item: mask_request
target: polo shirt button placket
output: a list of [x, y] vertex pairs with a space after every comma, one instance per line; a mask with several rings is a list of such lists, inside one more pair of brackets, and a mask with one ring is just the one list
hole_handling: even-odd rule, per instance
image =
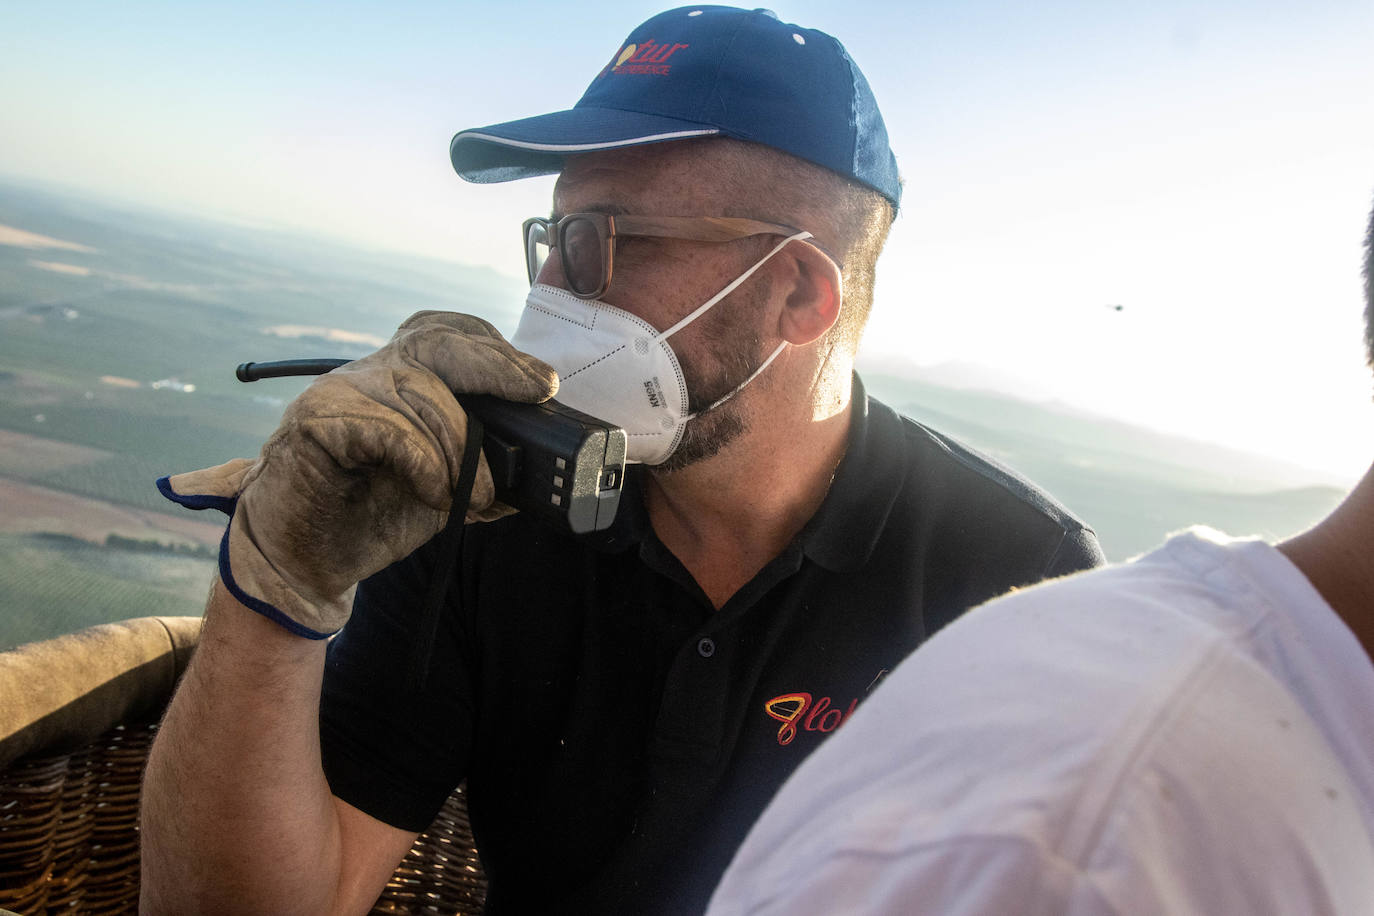
[[697, 647], [697, 651], [702, 658], [709, 658], [714, 655], [716, 647], [714, 642], [710, 637], [706, 637], [699, 640]]

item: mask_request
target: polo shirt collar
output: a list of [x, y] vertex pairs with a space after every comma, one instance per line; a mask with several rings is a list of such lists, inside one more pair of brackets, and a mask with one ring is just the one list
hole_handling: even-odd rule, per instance
[[[806, 557], [835, 573], [858, 569], [866, 563], [880, 537], [899, 490], [903, 472], [900, 419], [884, 406], [870, 401], [858, 374], [853, 374], [852, 410], [846, 451], [823, 503], [794, 541]], [[608, 529], [588, 536], [597, 548], [617, 553], [643, 542], [651, 533], [642, 494], [642, 466], [630, 465], [627, 472], [615, 521]]]
[[851, 422], [847, 448], [823, 503], [798, 536], [805, 555], [820, 566], [835, 572], [854, 571], [865, 564], [876, 546], [901, 487], [904, 475], [901, 420], [890, 410], [877, 402], [871, 402], [857, 373], [853, 375]]

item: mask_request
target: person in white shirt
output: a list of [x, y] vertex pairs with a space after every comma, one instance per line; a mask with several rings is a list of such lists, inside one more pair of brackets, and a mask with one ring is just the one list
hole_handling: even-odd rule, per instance
[[[835, 735], [792, 775], [751, 831], [712, 898], [709, 916], [889, 913], [976, 914], [1374, 914], [1374, 472], [1372, 468], [1336, 510], [1312, 529], [1275, 546], [1195, 528], [1136, 561], [1031, 587], [988, 603], [947, 627], [905, 661]], [[1374, 367], [1374, 220], [1365, 243], [1366, 343]]]

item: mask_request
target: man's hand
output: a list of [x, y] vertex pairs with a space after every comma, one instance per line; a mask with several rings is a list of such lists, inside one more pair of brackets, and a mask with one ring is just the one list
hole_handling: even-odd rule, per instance
[[[488, 394], [508, 400], [539, 404], [558, 390], [557, 374], [544, 363], [512, 348], [492, 325], [478, 318], [454, 313], [420, 312], [408, 319], [383, 349], [320, 377], [286, 409], [281, 423], [256, 460], [239, 459], [214, 468], [174, 476], [159, 483], [166, 496], [194, 508], [217, 507], [234, 514], [220, 553], [221, 579], [240, 602], [300, 635], [320, 638], [340, 629], [347, 620], [356, 583], [417, 549], [444, 527], [460, 470], [467, 423], [454, 394]], [[468, 521], [491, 520], [513, 511], [495, 501], [493, 480], [483, 459], [466, 512]]]

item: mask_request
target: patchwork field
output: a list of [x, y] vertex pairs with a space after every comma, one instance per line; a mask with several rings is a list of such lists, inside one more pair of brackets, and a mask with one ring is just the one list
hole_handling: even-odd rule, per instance
[[43, 639], [99, 623], [150, 615], [199, 615], [213, 575], [213, 560], [202, 556], [188, 556], [104, 546], [83, 539], [53, 534], [0, 534], [0, 608], [4, 608], [0, 633], [0, 651], [28, 642]]
[[44, 533], [62, 535], [95, 544], [105, 544], [112, 535], [127, 540], [163, 545], [169, 548], [183, 547], [210, 550], [217, 548], [224, 527], [222, 514], [215, 512], [193, 512], [182, 510], [176, 515], [107, 502], [0, 477], [0, 506], [5, 507], [0, 519], [0, 535]]

